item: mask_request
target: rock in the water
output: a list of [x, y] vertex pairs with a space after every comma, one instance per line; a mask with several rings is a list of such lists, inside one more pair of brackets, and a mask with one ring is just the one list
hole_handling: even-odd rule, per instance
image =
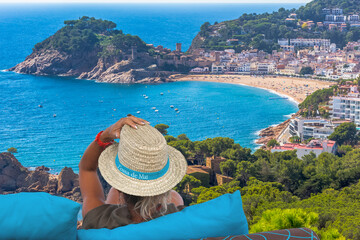
[[57, 191], [58, 193], [62, 193], [70, 191], [75, 187], [77, 187], [79, 184], [78, 179], [78, 175], [73, 172], [72, 168], [64, 167], [60, 173], [58, 177], [58, 187]]
[[57, 50], [43, 50], [39, 51], [35, 51], [30, 55], [22, 62], [18, 64], [14, 67], [9, 69], [9, 71], [13, 71], [18, 73], [22, 73], [38, 75], [48, 75], [71, 76], [77, 76], [84, 72], [89, 71], [97, 64], [97, 59], [96, 52], [90, 53], [87, 52], [86, 55], [77, 55], [73, 56]]
[[55, 195], [63, 196], [75, 201], [81, 202], [82, 200], [79, 186], [78, 175], [74, 173], [72, 169], [65, 167], [61, 172], [59, 176], [51, 174], [47, 171], [50, 169], [44, 166], [37, 167], [35, 171], [31, 171], [21, 165], [19, 161], [10, 153], [0, 153], [0, 194], [7, 194], [23, 192], [46, 192]]
[[49, 171], [50, 169], [50, 168], [43, 166], [39, 166], [41, 167], [36, 167], [35, 171]]
[[1, 153], [0, 156], [0, 187], [2, 191], [14, 191], [22, 181], [29, 173], [29, 172], [26, 168], [22, 166], [18, 160], [10, 153]]

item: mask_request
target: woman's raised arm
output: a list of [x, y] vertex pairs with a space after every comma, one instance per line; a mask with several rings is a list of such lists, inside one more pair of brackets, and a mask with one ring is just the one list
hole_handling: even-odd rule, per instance
[[[98, 162], [99, 157], [102, 152], [105, 148], [101, 146], [94, 140], [87, 148], [83, 155], [81, 160], [79, 164], [79, 181], [82, 198], [83, 200], [82, 215], [85, 216], [87, 212], [99, 206], [104, 204], [105, 200], [104, 192], [97, 174]], [[132, 116], [121, 119], [101, 133], [99, 137], [100, 142], [109, 143], [116, 139], [120, 137], [120, 132], [123, 126], [126, 124], [136, 129], [138, 124], [143, 125], [148, 121]]]

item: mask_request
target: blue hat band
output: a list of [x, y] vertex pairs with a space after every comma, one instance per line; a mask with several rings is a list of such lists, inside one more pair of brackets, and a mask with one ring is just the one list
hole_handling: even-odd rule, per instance
[[169, 158], [168, 158], [167, 162], [163, 169], [159, 170], [161, 171], [153, 172], [141, 172], [130, 169], [123, 165], [120, 161], [116, 161], [117, 163], [116, 165], [119, 171], [124, 174], [132, 178], [140, 180], [155, 180], [161, 177], [166, 174], [169, 168], [170, 163]]

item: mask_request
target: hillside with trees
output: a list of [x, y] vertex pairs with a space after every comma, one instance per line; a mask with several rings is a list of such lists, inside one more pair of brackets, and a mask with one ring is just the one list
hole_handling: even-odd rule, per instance
[[[208, 21], [201, 26], [200, 31], [193, 41], [189, 51], [199, 48], [203, 48], [211, 50], [222, 50], [230, 48], [234, 49], [238, 52], [248, 49], [256, 49], [263, 50], [270, 53], [273, 50], [279, 49], [278, 39], [285, 38], [319, 38], [330, 39], [332, 43], [336, 43], [338, 47], [342, 48], [350, 41], [356, 41], [360, 39], [360, 28], [347, 26], [346, 32], [336, 29], [331, 30], [316, 26], [310, 29], [306, 24], [300, 25], [298, 20], [320, 22], [324, 21], [325, 16], [322, 12], [322, 8], [342, 8], [345, 14], [360, 13], [360, 0], [315, 0], [297, 9], [290, 9], [280, 8], [277, 12], [258, 14], [244, 14], [237, 19], [218, 23], [211, 25]], [[285, 22], [292, 12], [297, 14], [297, 20], [293, 22]], [[230, 38], [239, 40], [231, 44], [226, 43]]]
[[101, 54], [110, 53], [107, 49], [108, 45], [113, 47], [112, 55], [115, 56], [122, 57], [121, 53], [125, 53], [131, 50], [131, 46], [136, 46], [138, 52], [145, 51], [145, 52], [149, 49], [143, 41], [137, 36], [133, 36], [129, 34], [125, 34], [120, 30], [116, 30], [116, 23], [107, 20], [97, 19], [85, 16], [77, 20], [70, 20], [64, 21], [65, 26], [59, 30], [53, 35], [41, 42], [35, 45], [33, 50], [36, 51], [51, 49], [62, 51], [71, 54], [83, 54], [84, 52], [97, 51]]
[[[191, 205], [205, 202], [227, 193], [231, 193], [240, 190], [242, 195], [244, 209], [252, 233], [277, 229], [304, 227], [310, 227], [320, 234], [322, 239], [360, 239], [360, 228], [358, 224], [360, 220], [360, 181], [360, 150], [348, 145], [353, 136], [343, 136], [340, 128], [333, 137], [345, 137], [338, 155], [323, 153], [317, 157], [312, 153], [300, 159], [296, 156], [296, 151], [279, 152], [273, 153], [269, 151], [260, 149], [252, 153], [250, 149], [242, 147], [235, 143], [233, 139], [220, 137], [201, 141], [190, 141], [184, 133], [176, 137], [167, 135], [167, 125], [159, 126], [169, 145], [174, 147], [183, 153], [186, 158], [203, 162], [207, 156], [222, 156], [227, 160], [220, 164], [221, 174], [234, 178], [231, 182], [222, 185], [207, 186], [203, 185], [204, 179], [193, 174], [187, 175], [175, 188], [183, 197], [186, 203]], [[345, 126], [345, 135], [352, 126]], [[350, 143], [356, 145], [357, 140]]]

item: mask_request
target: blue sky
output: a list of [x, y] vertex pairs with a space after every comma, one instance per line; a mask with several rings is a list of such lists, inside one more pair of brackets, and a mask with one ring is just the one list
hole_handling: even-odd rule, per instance
[[[0, 0], [0, 3], [106, 3], [160, 3], [283, 3], [285, 0]], [[311, 0], [286, 0], [285, 3], [306, 3]]]

